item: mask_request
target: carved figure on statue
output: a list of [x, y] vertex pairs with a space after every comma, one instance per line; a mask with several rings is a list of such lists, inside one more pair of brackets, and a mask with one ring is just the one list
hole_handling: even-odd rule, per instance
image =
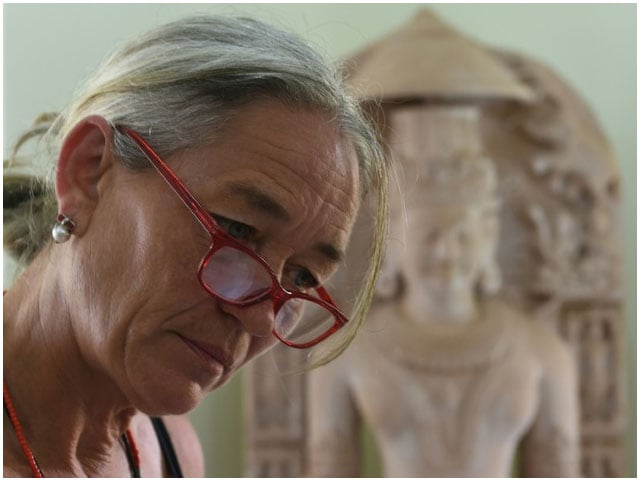
[[361, 424], [369, 424], [378, 447], [385, 476], [510, 477], [515, 452], [521, 448], [520, 473], [525, 476], [578, 476], [578, 409], [576, 372], [570, 350], [555, 332], [528, 319], [525, 314], [493, 297], [500, 287], [500, 270], [495, 258], [499, 226], [496, 171], [491, 160], [483, 152], [478, 132], [479, 110], [471, 105], [396, 108], [390, 115], [390, 147], [405, 173], [392, 205], [392, 220], [382, 294], [372, 308], [362, 335], [342, 357], [309, 375], [309, 422], [308, 475], [313, 476], [359, 476], [358, 444]]

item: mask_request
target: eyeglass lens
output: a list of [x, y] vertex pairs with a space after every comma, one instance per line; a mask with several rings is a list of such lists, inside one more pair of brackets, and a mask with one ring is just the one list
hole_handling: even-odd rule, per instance
[[278, 312], [275, 319], [276, 331], [282, 337], [294, 343], [303, 344], [314, 340], [332, 328], [336, 320], [331, 312], [319, 304], [312, 301], [300, 298], [289, 298], [282, 306]]
[[[201, 272], [201, 280], [209, 289], [222, 299], [237, 303], [247, 303], [260, 297], [272, 288], [272, 277], [262, 264], [246, 253], [236, 248], [225, 246], [216, 250], [202, 267]], [[336, 321], [332, 313], [323, 306], [310, 300], [299, 298], [288, 298], [276, 314], [274, 328], [278, 335], [294, 343], [302, 344], [313, 341], [332, 327]]]
[[272, 287], [272, 278], [259, 262], [245, 253], [235, 248], [225, 246], [217, 250], [203, 267], [201, 277], [204, 283], [213, 291], [224, 300], [235, 302], [249, 302], [259, 297]]

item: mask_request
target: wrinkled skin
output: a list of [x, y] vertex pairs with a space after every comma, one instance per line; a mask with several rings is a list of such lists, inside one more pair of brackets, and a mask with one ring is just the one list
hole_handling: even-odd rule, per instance
[[[24, 421], [26, 431], [33, 433], [31, 444], [46, 475], [118, 476], [130, 474], [117, 437], [128, 427], [143, 441], [141, 446], [147, 474], [161, 475], [159, 451], [143, 442], [155, 442], [144, 415], [183, 414], [196, 406], [207, 393], [225, 383], [242, 365], [277, 342], [272, 334], [273, 306], [269, 299], [247, 308], [228, 306], [210, 296], [198, 283], [197, 268], [212, 239], [153, 167], [136, 173], [125, 168], [113, 156], [110, 127], [99, 117], [88, 117], [66, 137], [59, 159], [56, 190], [60, 210], [78, 222], [70, 241], [43, 252], [5, 296], [5, 376], [21, 413], [31, 413]], [[327, 246], [338, 252], [345, 249], [359, 203], [358, 165], [352, 146], [344, 140], [327, 114], [291, 109], [269, 98], [242, 108], [213, 143], [181, 151], [164, 159], [203, 206], [221, 220], [221, 226], [268, 261], [283, 284], [294, 285], [302, 276], [323, 283], [336, 270], [338, 261], [327, 254]], [[195, 453], [193, 428], [184, 421], [168, 421], [186, 476], [202, 474], [202, 458]], [[30, 474], [10, 427], [5, 429], [5, 473]], [[18, 372], [35, 372], [27, 378]]]

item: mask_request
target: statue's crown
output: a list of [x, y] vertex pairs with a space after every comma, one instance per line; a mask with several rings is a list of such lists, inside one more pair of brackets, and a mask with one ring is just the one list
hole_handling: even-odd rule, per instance
[[[416, 192], [415, 198], [421, 202], [426, 202], [438, 207], [470, 205], [487, 202], [495, 203], [497, 192], [497, 176], [494, 164], [487, 156], [477, 152], [460, 152], [448, 156], [438, 158], [428, 157], [414, 160], [414, 178], [406, 178], [407, 192], [412, 198]], [[413, 169], [409, 168], [407, 174]]]

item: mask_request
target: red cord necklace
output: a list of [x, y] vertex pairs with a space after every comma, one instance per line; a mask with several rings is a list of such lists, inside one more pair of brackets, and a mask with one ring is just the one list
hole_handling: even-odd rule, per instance
[[[6, 381], [3, 381], [3, 400], [4, 406], [17, 437], [18, 441], [28, 463], [35, 478], [43, 478], [44, 474], [38, 464], [36, 459], [29, 446], [23, 431], [22, 426], [18, 418], [11, 398], [8, 391]], [[139, 451], [130, 430], [128, 428], [121, 438], [132, 472], [134, 478], [140, 478], [140, 460]]]

